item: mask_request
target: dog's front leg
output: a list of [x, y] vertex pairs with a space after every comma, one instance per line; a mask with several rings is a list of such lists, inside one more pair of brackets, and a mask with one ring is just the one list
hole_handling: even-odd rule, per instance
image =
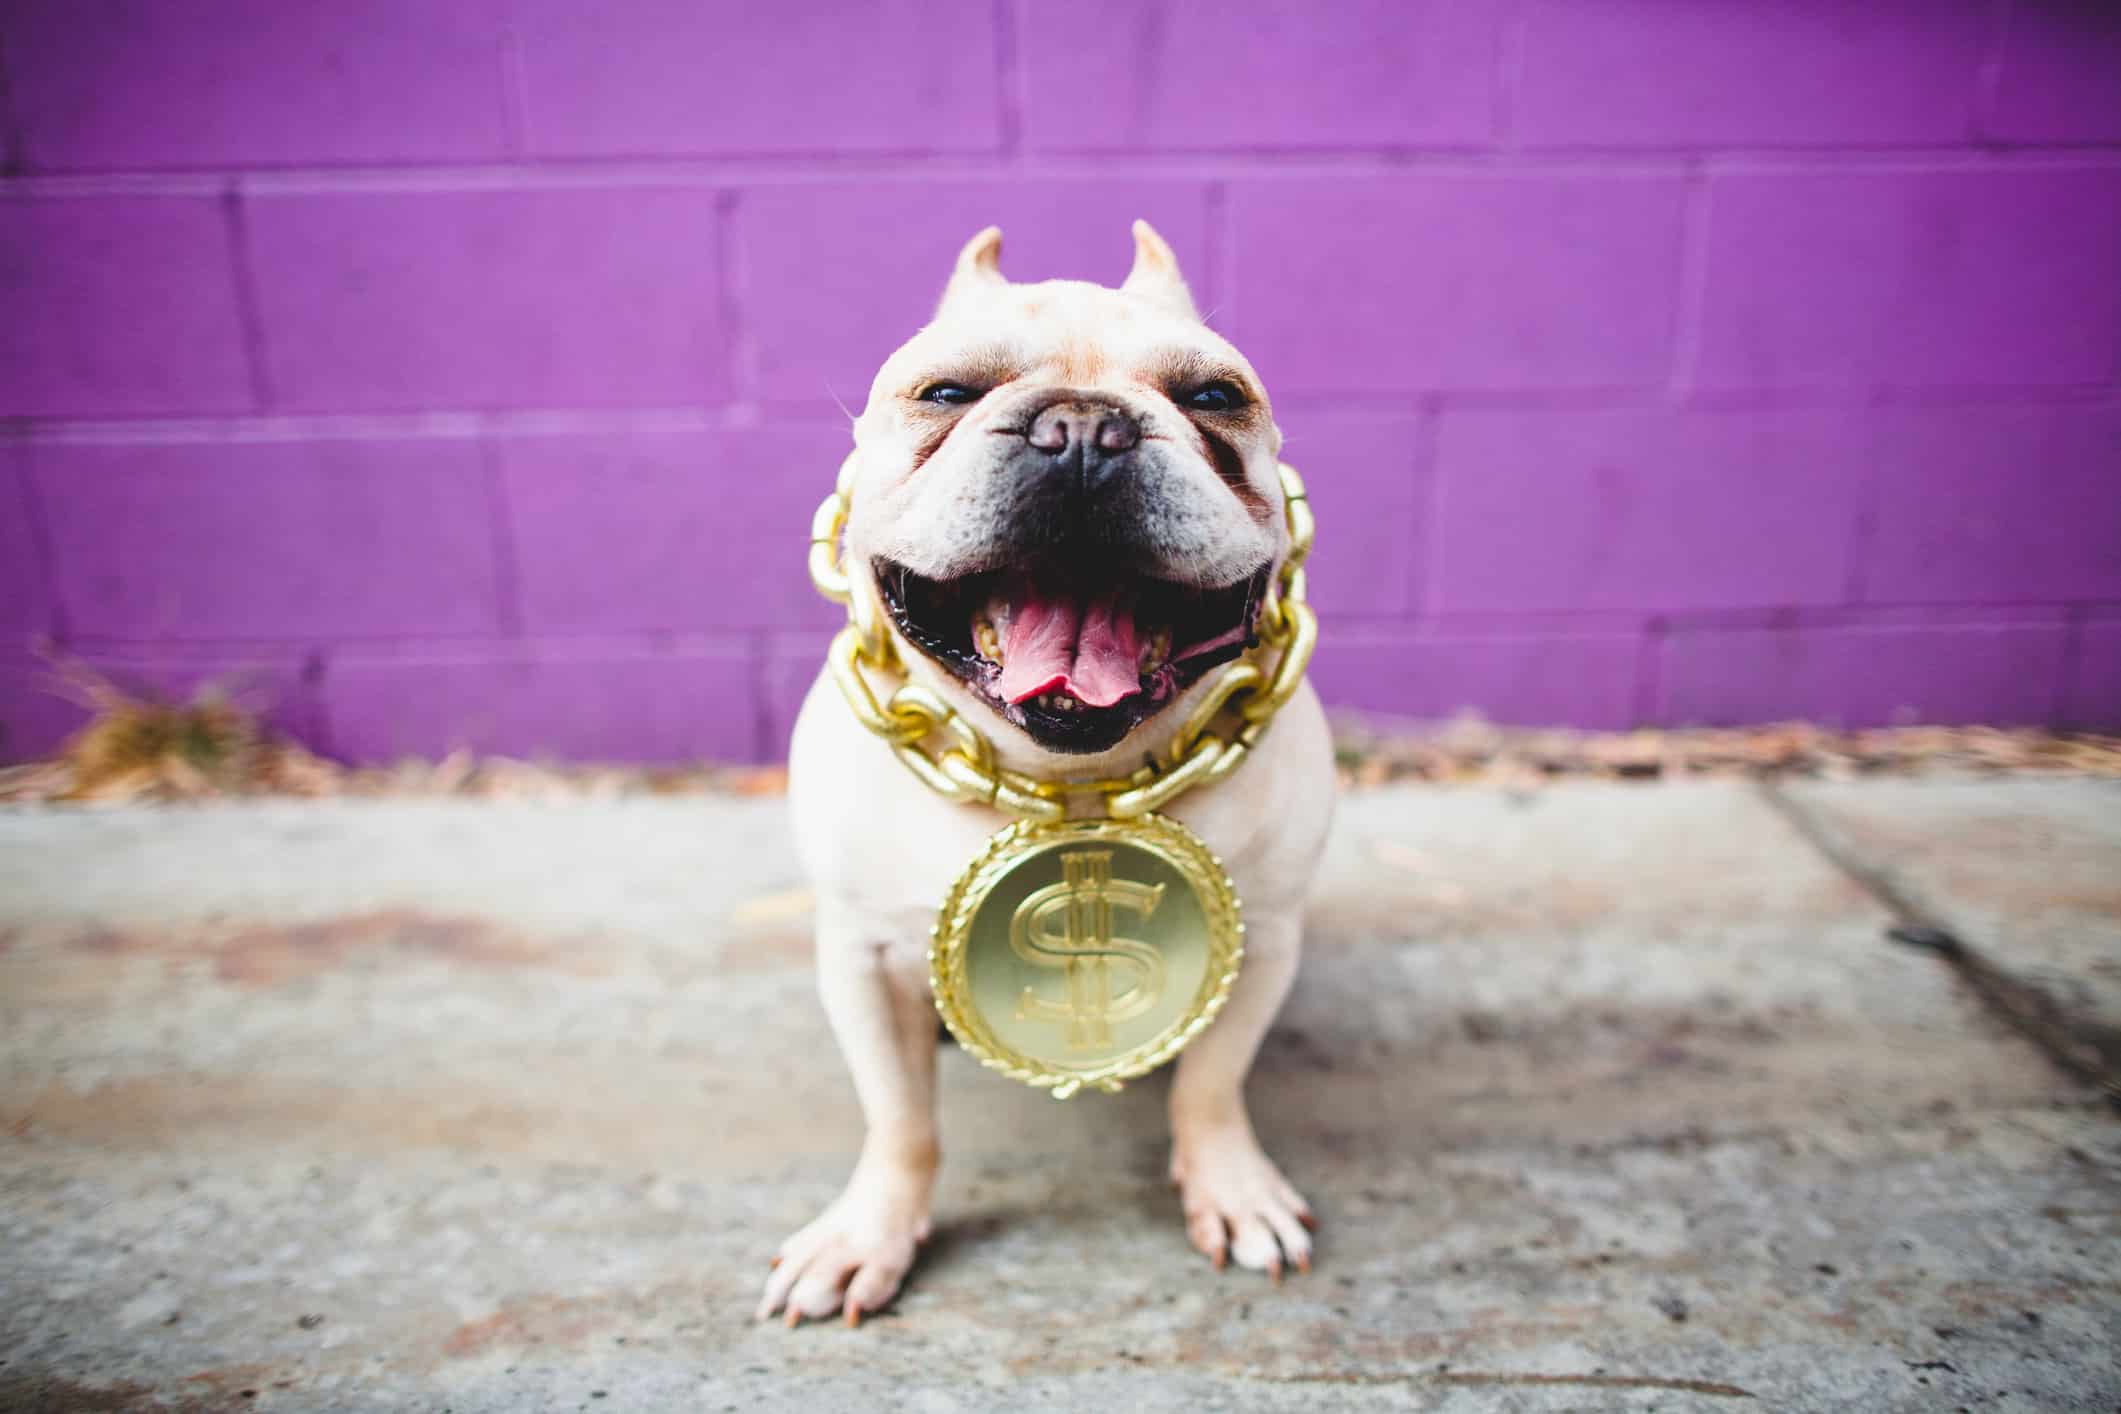
[[1220, 1268], [1227, 1257], [1279, 1279], [1284, 1263], [1309, 1271], [1313, 1220], [1309, 1206], [1259, 1146], [1245, 1106], [1242, 1087], [1259, 1045], [1293, 981], [1301, 946], [1300, 917], [1293, 908], [1248, 917], [1245, 960], [1230, 1000], [1213, 1025], [1181, 1054], [1169, 1100], [1174, 1142], [1169, 1176], [1179, 1186], [1189, 1239]]
[[867, 1127], [859, 1159], [845, 1190], [822, 1214], [780, 1247], [757, 1314], [762, 1320], [785, 1308], [790, 1326], [844, 1308], [849, 1325], [893, 1298], [930, 1230], [929, 1199], [939, 1157], [933, 1098], [939, 1023], [929, 998], [925, 951], [881, 940], [852, 907], [820, 899], [817, 931], [818, 984], [825, 1010], [854, 1082]]

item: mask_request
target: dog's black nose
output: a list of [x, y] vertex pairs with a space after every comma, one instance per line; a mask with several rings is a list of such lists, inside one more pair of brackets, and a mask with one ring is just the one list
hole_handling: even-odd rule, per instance
[[1130, 414], [1115, 405], [1087, 401], [1067, 400], [1050, 405], [1036, 416], [1025, 435], [1029, 449], [1047, 462], [1047, 471], [1072, 476], [1084, 492], [1094, 492], [1117, 472], [1141, 438], [1140, 426]]

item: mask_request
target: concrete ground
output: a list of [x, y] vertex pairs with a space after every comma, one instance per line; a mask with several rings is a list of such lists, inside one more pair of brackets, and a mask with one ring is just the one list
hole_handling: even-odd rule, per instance
[[[1301, 979], [1251, 1083], [1262, 1136], [1323, 1217], [1319, 1268], [1278, 1288], [1195, 1257], [1165, 1183], [1160, 1078], [1060, 1104], [946, 1053], [940, 1229], [898, 1306], [857, 1330], [750, 1323], [768, 1252], [837, 1191], [858, 1140], [858, 1117], [809, 983], [804, 898], [775, 800], [345, 803], [0, 812], [0, 1409], [562, 1410], [2093, 1409], [2121, 1408], [2121, 1131], [2090, 1075], [2121, 1060], [2121, 789], [2111, 782], [1560, 785], [1539, 793], [1384, 787], [1345, 800]], [[1957, 933], [1978, 957], [1890, 943], [1885, 898]]]

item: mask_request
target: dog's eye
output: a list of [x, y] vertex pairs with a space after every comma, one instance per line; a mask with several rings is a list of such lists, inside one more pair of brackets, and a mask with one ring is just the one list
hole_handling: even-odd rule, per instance
[[950, 406], [968, 405], [977, 401], [983, 394], [981, 390], [954, 383], [942, 382], [927, 386], [917, 394], [917, 400]]
[[1246, 400], [1242, 390], [1227, 380], [1216, 380], [1194, 390], [1184, 397], [1186, 407], [1197, 411], [1212, 412], [1229, 412], [1244, 406]]

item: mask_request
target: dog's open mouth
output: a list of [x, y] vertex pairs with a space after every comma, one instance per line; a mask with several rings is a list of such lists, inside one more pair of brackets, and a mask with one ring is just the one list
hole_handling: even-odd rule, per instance
[[902, 635], [1049, 749], [1080, 753], [1107, 750], [1214, 666], [1236, 657], [1251, 647], [1268, 570], [1219, 589], [1201, 589], [1128, 572], [1080, 578], [1065, 571], [1002, 569], [944, 581], [926, 578], [881, 558], [872, 564], [886, 608]]

